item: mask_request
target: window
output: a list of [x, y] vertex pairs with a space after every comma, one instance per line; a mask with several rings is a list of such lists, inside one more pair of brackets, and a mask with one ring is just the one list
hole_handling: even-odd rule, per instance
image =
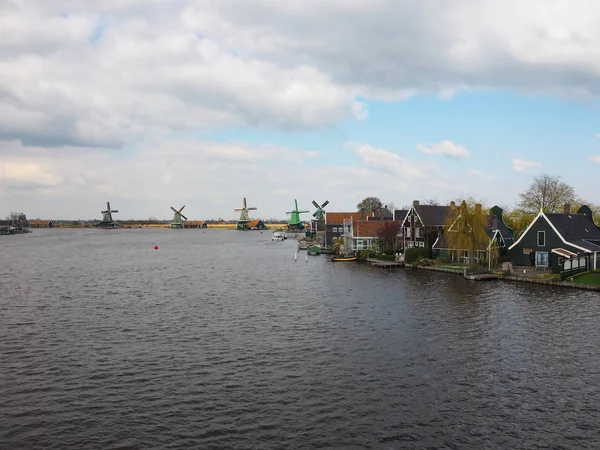
[[421, 236], [421, 231], [420, 227], [416, 227], [415, 230], [416, 235], [415, 233], [416, 238], [420, 238]]
[[337, 233], [338, 231], [338, 227], [333, 227], [332, 230], [332, 232]]
[[532, 249], [530, 248], [523, 248], [523, 254], [528, 255], [532, 252]]
[[545, 231], [538, 231], [537, 234], [537, 245], [540, 246], [545, 246]]

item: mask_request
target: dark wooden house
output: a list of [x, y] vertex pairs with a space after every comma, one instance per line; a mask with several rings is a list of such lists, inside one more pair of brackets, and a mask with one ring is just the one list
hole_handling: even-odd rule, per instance
[[453, 201], [450, 206], [434, 205], [422, 205], [416, 199], [406, 213], [401, 226], [398, 237], [404, 247], [408, 248], [415, 247], [431, 248], [443, 231], [450, 224], [447, 224], [448, 218], [455, 206]]
[[544, 269], [550, 268], [553, 273], [572, 274], [583, 271], [600, 268], [600, 230], [593, 222], [592, 212], [588, 206], [582, 206], [575, 214], [571, 213], [569, 205], [565, 205], [563, 213], [548, 213], [540, 212], [523, 233], [509, 248], [510, 257], [514, 266], [529, 266]]

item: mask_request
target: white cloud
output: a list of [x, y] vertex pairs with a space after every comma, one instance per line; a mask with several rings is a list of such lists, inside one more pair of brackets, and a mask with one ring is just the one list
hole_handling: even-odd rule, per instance
[[600, 155], [594, 155], [596, 156], [590, 156], [588, 161], [600, 164]]
[[441, 141], [443, 142], [427, 145], [418, 145], [417, 147], [419, 151], [425, 154], [442, 155], [455, 159], [463, 158], [469, 156], [470, 154], [466, 147], [454, 143], [454, 142], [447, 140]]
[[512, 161], [513, 169], [517, 172], [532, 172], [536, 168], [541, 166], [541, 163], [536, 161], [529, 161], [518, 158], [514, 158]]
[[[447, 99], [466, 91], [501, 90], [520, 93], [595, 98], [600, 95], [600, 5], [590, 0], [533, 0], [526, 3], [454, 0], [451, 8], [439, 8], [427, 2], [404, 2], [402, 6], [383, 0], [278, 2], [233, 0], [105, 0], [91, 3], [78, 0], [0, 1], [0, 186], [3, 191], [0, 209], [10, 210], [23, 202], [48, 214], [70, 215], [72, 210], [93, 217], [108, 195], [117, 199], [135, 216], [161, 215], [157, 210], [177, 199], [191, 199], [198, 217], [235, 215], [230, 211], [246, 193], [259, 200], [266, 216], [290, 209], [284, 188], [294, 183], [312, 187], [306, 191], [331, 192], [332, 205], [355, 205], [361, 196], [380, 194], [387, 198], [417, 190], [421, 198], [438, 196], [441, 187], [449, 192], [469, 189], [460, 175], [433, 165], [420, 164], [392, 151], [360, 143], [349, 161], [342, 160], [333, 150], [295, 149], [263, 143], [213, 142], [202, 137], [208, 132], [236, 129], [331, 132], [342, 120], [370, 120], [367, 106], [371, 100], [400, 101], [421, 93]], [[421, 151], [458, 158], [469, 155], [465, 147], [446, 141], [418, 147]], [[513, 164], [517, 171], [531, 170], [540, 164], [517, 158]], [[302, 192], [302, 204], [310, 205], [310, 194]]]
[[506, 2], [457, 0], [450, 8], [436, 8], [425, 2], [405, 2], [401, 8], [387, 1], [323, 2], [316, 0], [274, 5], [270, 2], [175, 0], [81, 2], [73, 0], [34, 0], [27, 2], [3, 2], [0, 24], [0, 139], [20, 139], [33, 145], [124, 145], [146, 137], [192, 129], [201, 132], [235, 125], [286, 130], [330, 128], [344, 118], [367, 119], [366, 99], [395, 101], [420, 93], [434, 93], [443, 99], [465, 90], [511, 89], [521, 92], [596, 97], [600, 94], [600, 6], [594, 1], [532, 0], [525, 7], [516, 0]]

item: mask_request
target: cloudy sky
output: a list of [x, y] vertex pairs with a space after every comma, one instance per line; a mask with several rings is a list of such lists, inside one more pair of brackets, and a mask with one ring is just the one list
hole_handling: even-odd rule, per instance
[[170, 218], [169, 207], [185, 205], [188, 219], [234, 218], [244, 195], [262, 218], [284, 217], [297, 197], [300, 207], [312, 209], [309, 202], [330, 200], [329, 211], [352, 210], [363, 197], [374, 195], [399, 207], [419, 198], [444, 202], [470, 194], [490, 204], [513, 205], [536, 173], [558, 174], [588, 200], [600, 204], [600, 4], [595, 0], [349, 0], [342, 1], [208, 0], [0, 0], [0, 217], [19, 210], [34, 218], [98, 218], [107, 199], [120, 211], [119, 218]]

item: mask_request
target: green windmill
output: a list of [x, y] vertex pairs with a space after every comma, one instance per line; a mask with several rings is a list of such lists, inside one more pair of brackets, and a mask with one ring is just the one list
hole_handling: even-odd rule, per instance
[[329, 201], [327, 199], [320, 207], [317, 202], [313, 200], [312, 202], [316, 209], [316, 211], [313, 215], [317, 221], [323, 221], [325, 218], [325, 212], [324, 208], [328, 205]]
[[170, 225], [171, 228], [183, 228], [185, 227], [184, 220], [187, 220], [187, 216], [186, 218], [182, 213], [182, 211], [185, 207], [185, 205], [178, 209], [178, 210], [172, 207], [173, 206], [170, 207], [174, 214], [173, 222]]
[[242, 208], [236, 208], [235, 211], [240, 211], [240, 217], [237, 222], [236, 227], [239, 230], [248, 230], [248, 223], [251, 221], [249, 217], [248, 211], [253, 210], [257, 210], [257, 207], [247, 207], [246, 199], [244, 196], [243, 200], [243, 204]]
[[304, 232], [304, 223], [300, 219], [300, 213], [308, 213], [309, 211], [302, 210], [298, 210], [297, 198], [295, 200], [295, 209], [291, 211], [285, 213], [291, 215], [290, 219], [288, 223], [288, 232]]
[[311, 222], [311, 230], [314, 234], [318, 231], [325, 231], [325, 224], [324, 226], [325, 218], [325, 212], [324, 208], [328, 205], [329, 201], [327, 199], [320, 207], [317, 202], [313, 200], [312, 203], [315, 206], [316, 210], [313, 214], [314, 219]]

